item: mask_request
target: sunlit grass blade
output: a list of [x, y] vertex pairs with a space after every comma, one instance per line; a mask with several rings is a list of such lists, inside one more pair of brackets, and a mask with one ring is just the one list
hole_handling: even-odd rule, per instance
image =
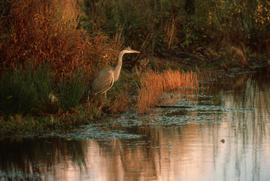
[[186, 72], [174, 71], [170, 69], [163, 73], [159, 73], [151, 71], [147, 72], [142, 75], [140, 80], [141, 88], [139, 88], [138, 93], [138, 98], [137, 102], [138, 112], [140, 113], [144, 113], [149, 112], [150, 108], [158, 103], [162, 96], [164, 92], [170, 91], [174, 91], [182, 89], [185, 90], [188, 88], [196, 88], [199, 86], [198, 83], [198, 78], [196, 73], [192, 72]]

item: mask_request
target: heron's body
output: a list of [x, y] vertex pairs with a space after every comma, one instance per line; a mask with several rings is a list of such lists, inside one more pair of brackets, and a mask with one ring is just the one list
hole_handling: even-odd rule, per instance
[[[112, 68], [104, 68], [97, 74], [92, 83], [92, 92], [95, 94], [104, 93], [108, 91], [113, 85], [114, 81], [113, 70]], [[101, 81], [102, 83], [102, 84], [100, 83]]]
[[113, 86], [114, 82], [118, 80], [119, 78], [122, 65], [122, 59], [124, 54], [129, 53], [140, 53], [139, 51], [133, 50], [129, 48], [126, 48], [119, 53], [118, 62], [115, 68], [105, 68], [100, 71], [93, 80], [91, 87], [91, 90], [93, 94], [95, 94], [104, 93], [106, 97], [106, 92]]

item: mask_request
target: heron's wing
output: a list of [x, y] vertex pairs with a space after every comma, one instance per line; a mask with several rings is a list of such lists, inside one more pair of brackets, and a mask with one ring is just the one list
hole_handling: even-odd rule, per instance
[[92, 87], [92, 92], [96, 94], [105, 92], [111, 88], [114, 82], [114, 77], [113, 70], [110, 68], [107, 68], [103, 69], [97, 74], [92, 83], [91, 89]]

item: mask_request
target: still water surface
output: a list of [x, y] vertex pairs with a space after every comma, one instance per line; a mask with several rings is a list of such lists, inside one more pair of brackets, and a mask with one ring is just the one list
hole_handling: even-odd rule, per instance
[[[11, 180], [55, 180], [72, 181], [76, 180], [105, 181], [128, 181], [139, 180], [182, 181], [231, 181], [235, 180], [248, 181], [266, 181], [270, 179], [270, 84], [269, 73], [255, 73], [231, 74], [217, 82], [204, 82], [199, 90], [193, 91], [187, 91], [191, 94], [178, 95], [177, 100], [175, 94], [167, 94], [168, 99], [173, 99], [174, 108], [155, 108], [149, 115], [138, 115], [133, 112], [126, 113], [117, 118], [110, 118], [108, 122], [85, 126], [69, 134], [63, 135], [52, 134], [44, 137], [24, 138], [19, 137], [5, 138], [0, 139], [0, 181]], [[166, 104], [167, 98], [162, 104]]]

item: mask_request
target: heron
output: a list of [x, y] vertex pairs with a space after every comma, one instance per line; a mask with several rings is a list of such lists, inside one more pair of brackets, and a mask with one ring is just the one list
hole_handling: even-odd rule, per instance
[[91, 86], [91, 90], [92, 94], [97, 95], [95, 94], [103, 93], [105, 94], [105, 98], [106, 98], [106, 94], [107, 92], [114, 84], [119, 78], [122, 66], [122, 61], [124, 54], [133, 53], [140, 53], [139, 51], [131, 49], [132, 48], [128, 47], [120, 51], [118, 58], [118, 62], [115, 68], [110, 68], [112, 67], [102, 69], [101, 71], [97, 73], [97, 74], [93, 80]]

